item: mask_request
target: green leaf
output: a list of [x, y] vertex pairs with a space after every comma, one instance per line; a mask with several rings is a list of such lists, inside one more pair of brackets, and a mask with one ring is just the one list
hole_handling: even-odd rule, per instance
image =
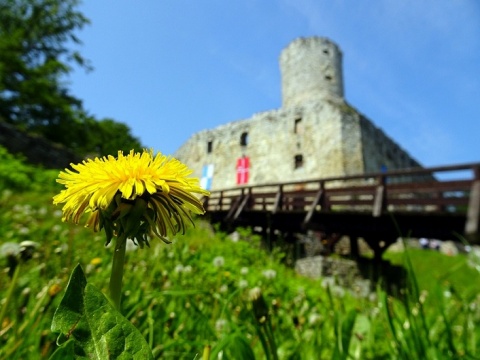
[[345, 359], [349, 358], [349, 347], [352, 339], [354, 326], [357, 314], [357, 309], [351, 309], [345, 316], [338, 311], [336, 311], [334, 316], [335, 328], [334, 330], [336, 338], [336, 345], [334, 351], [333, 358], [338, 359]]
[[93, 286], [88, 284], [81, 266], [77, 265], [73, 271], [64, 296], [54, 316], [51, 328], [53, 332], [61, 332], [57, 343], [63, 347], [71, 347], [71, 340], [73, 339], [73, 350], [62, 350], [62, 354], [73, 354], [73, 358], [116, 359], [154, 359], [146, 341], [138, 330], [124, 317], [113, 306], [101, 292]]
[[73, 340], [69, 340], [60, 347], [53, 353], [49, 359], [50, 360], [62, 360], [75, 358], [74, 351], [74, 340], [72, 339]]

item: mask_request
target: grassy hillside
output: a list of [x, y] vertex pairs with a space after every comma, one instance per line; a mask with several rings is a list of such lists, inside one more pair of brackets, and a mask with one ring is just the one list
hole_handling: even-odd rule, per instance
[[[472, 258], [463, 254], [456, 256], [447, 256], [437, 251], [416, 249], [410, 249], [408, 255], [413, 267], [414, 274], [420, 288], [433, 292], [438, 285], [447, 290], [456, 293], [460, 296], [467, 298], [477, 295], [480, 289], [480, 276], [478, 271], [468, 263], [472, 261]], [[407, 260], [403, 252], [387, 252], [383, 257], [392, 263], [406, 266]]]
[[[409, 252], [420, 288], [411, 287], [403, 301], [388, 296], [380, 290], [365, 298], [357, 298], [346, 289], [335, 287], [323, 288], [319, 282], [300, 277], [280, 263], [281, 252], [264, 252], [259, 238], [242, 229], [240, 241], [235, 241], [198, 219], [196, 227], [183, 236], [179, 236], [169, 245], [153, 240], [151, 248], [141, 249], [131, 246], [127, 256], [122, 312], [142, 333], [158, 359], [199, 359], [207, 345], [211, 348], [210, 359], [430, 359], [475, 358], [480, 344], [480, 299], [477, 294], [479, 276], [477, 272], [466, 265], [465, 257], [448, 257], [432, 252]], [[90, 283], [106, 293], [113, 249], [105, 246], [103, 234], [96, 234], [82, 227], [61, 223], [61, 209], [52, 205], [51, 197], [58, 191], [51, 174], [31, 167], [14, 158], [4, 156], [0, 169], [0, 233], [2, 252], [0, 286], [0, 359], [47, 359], [56, 348], [57, 335], [50, 331], [51, 320], [63, 294], [71, 271], [76, 264], [81, 264]], [[7, 179], [2, 167], [16, 168], [22, 181]], [[406, 261], [402, 254], [394, 254], [390, 257], [397, 262]], [[18, 244], [28, 240], [37, 244], [21, 249]]]

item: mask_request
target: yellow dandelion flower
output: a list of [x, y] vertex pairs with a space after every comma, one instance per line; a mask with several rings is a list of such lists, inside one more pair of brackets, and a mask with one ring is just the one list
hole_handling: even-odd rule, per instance
[[102, 262], [102, 258], [96, 257], [94, 258], [90, 261], [90, 264], [95, 266], [101, 264]]
[[195, 194], [208, 196], [209, 192], [199, 187], [199, 179], [188, 177], [192, 172], [188, 167], [176, 159], [159, 153], [155, 155], [152, 150], [145, 150], [141, 153], [135, 153], [132, 149], [126, 157], [120, 150], [116, 158], [112, 156], [85, 160], [79, 164], [71, 164], [73, 170], [67, 169], [59, 174], [58, 183], [65, 185], [65, 189], [53, 198], [54, 204], [65, 204], [62, 209], [63, 213], [63, 221], [71, 221], [78, 224], [83, 214], [89, 214], [86, 225], [96, 231], [105, 229], [108, 244], [113, 235], [130, 238], [142, 247], [148, 243], [147, 236], [155, 235], [165, 241], [169, 234], [174, 235], [178, 232], [184, 233], [188, 222], [193, 223], [192, 214], [204, 214], [205, 211], [202, 204]]

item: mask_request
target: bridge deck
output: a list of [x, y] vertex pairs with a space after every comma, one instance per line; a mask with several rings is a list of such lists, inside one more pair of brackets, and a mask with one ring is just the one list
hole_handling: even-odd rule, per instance
[[480, 163], [440, 167], [400, 170], [396, 171], [320, 179], [298, 182], [269, 184], [240, 187], [212, 192], [210, 197], [203, 201], [212, 222], [218, 222], [225, 226], [248, 226], [287, 232], [302, 232], [308, 229], [317, 229], [329, 233], [338, 233], [365, 238], [375, 248], [375, 243], [381, 240], [391, 243], [401, 236], [424, 237], [444, 240], [457, 239], [460, 235], [472, 242], [479, 242], [480, 214]]

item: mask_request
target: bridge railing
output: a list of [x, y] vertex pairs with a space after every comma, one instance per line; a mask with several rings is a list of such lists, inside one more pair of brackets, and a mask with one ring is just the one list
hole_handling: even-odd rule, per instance
[[[480, 212], [480, 163], [426, 168], [405, 169], [381, 173], [374, 173], [283, 183], [278, 183], [239, 187], [212, 192], [209, 198], [205, 200], [206, 211], [222, 211], [227, 212], [225, 220], [233, 221], [244, 211], [265, 211], [274, 214], [278, 212], [306, 212], [305, 223], [309, 221], [314, 213], [318, 211], [368, 212], [377, 217], [387, 212], [448, 213], [461, 213], [467, 216], [467, 226], [472, 231], [478, 231]], [[456, 179], [450, 174], [460, 174]]]

